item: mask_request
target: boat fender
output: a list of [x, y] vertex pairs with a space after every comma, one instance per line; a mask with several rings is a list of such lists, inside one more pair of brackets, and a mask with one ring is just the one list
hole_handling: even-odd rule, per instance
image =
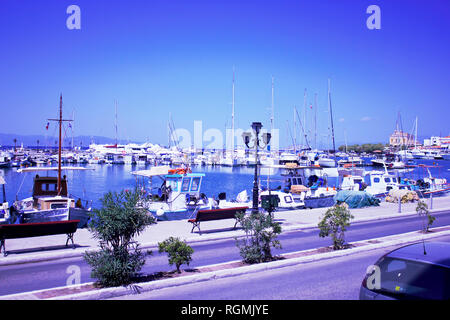
[[156, 214], [158, 216], [162, 216], [164, 214], [164, 210], [162, 208], [158, 208], [160, 209], [157, 209]]

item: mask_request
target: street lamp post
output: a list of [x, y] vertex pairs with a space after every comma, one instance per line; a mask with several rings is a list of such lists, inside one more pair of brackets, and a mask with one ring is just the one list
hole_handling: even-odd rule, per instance
[[270, 143], [271, 135], [270, 133], [264, 133], [262, 136], [262, 142], [259, 136], [262, 126], [261, 122], [253, 122], [251, 126], [256, 136], [253, 139], [253, 145], [250, 144], [250, 139], [251, 141], [252, 134], [248, 132], [244, 132], [242, 135], [245, 145], [250, 149], [254, 147], [255, 149], [255, 167], [253, 189], [253, 202], [252, 213], [256, 215], [259, 211], [258, 206], [258, 201], [259, 197], [258, 192], [259, 192], [258, 183], [258, 147], [263, 148], [267, 146]]

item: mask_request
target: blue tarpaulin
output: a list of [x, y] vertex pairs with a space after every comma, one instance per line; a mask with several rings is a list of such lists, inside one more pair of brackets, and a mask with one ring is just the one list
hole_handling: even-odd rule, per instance
[[334, 200], [339, 204], [345, 202], [351, 208], [360, 208], [368, 206], [379, 206], [380, 200], [374, 196], [364, 191], [341, 190], [334, 196]]

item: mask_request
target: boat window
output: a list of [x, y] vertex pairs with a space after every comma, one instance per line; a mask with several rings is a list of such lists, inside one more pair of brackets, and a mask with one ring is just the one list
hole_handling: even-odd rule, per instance
[[56, 184], [51, 183], [53, 184], [51, 184], [47, 183], [43, 185], [43, 190], [41, 191], [56, 191], [57, 187]]
[[388, 177], [384, 178], [384, 181], [387, 183], [391, 182], [390, 178], [386, 178]]
[[178, 190], [178, 181], [175, 179], [167, 179], [167, 186], [171, 188], [171, 190], [177, 192]]
[[292, 203], [292, 200], [291, 196], [285, 196], [284, 199], [286, 203]]
[[380, 178], [379, 177], [375, 177], [374, 180], [375, 183], [379, 183], [380, 182]]
[[196, 177], [192, 179], [191, 191], [194, 192], [195, 192], [199, 191], [200, 183], [200, 177]]
[[184, 177], [182, 181], [181, 192], [187, 192], [189, 191], [190, 181], [191, 183], [191, 178], [188, 178]]
[[52, 203], [50, 206], [51, 209], [56, 209], [65, 208], [67, 207], [67, 203]]
[[396, 177], [392, 178], [392, 180], [394, 183], [397, 182], [396, 178], [394, 178]]

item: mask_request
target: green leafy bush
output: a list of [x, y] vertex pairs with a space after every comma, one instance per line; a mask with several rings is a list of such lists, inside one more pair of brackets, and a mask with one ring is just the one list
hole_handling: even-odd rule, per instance
[[159, 252], [167, 252], [169, 259], [169, 265], [175, 265], [178, 273], [181, 273], [180, 267], [183, 263], [188, 265], [192, 260], [192, 255], [194, 251], [186, 242], [182, 241], [178, 238], [171, 237], [162, 242], [158, 243]]
[[274, 260], [271, 251], [271, 247], [277, 248], [281, 248], [281, 243], [276, 238], [281, 232], [281, 227], [279, 223], [274, 222], [273, 217], [271, 214], [260, 213], [247, 215], [243, 213], [235, 215], [246, 234], [245, 238], [240, 240], [236, 238], [236, 244], [240, 250], [240, 254], [244, 262], [249, 263], [259, 263]]
[[337, 250], [345, 248], [345, 234], [346, 229], [350, 224], [350, 220], [354, 218], [351, 214], [347, 204], [343, 203], [344, 204], [338, 204], [328, 209], [322, 218], [318, 225], [320, 231], [319, 236], [322, 237], [326, 237], [331, 235], [333, 243], [333, 249]]
[[96, 252], [85, 252], [84, 258], [92, 268], [91, 276], [97, 279], [98, 284], [106, 287], [124, 285], [129, 285], [145, 263], [145, 256], [149, 253], [143, 253], [139, 248], [139, 244], [133, 239], [138, 235], [148, 226], [156, 222], [154, 218], [143, 208], [139, 206], [141, 200], [143, 195], [138, 189], [133, 191], [109, 192], [101, 199], [102, 205], [101, 209], [94, 209], [88, 226], [89, 230], [100, 243], [100, 251]]

